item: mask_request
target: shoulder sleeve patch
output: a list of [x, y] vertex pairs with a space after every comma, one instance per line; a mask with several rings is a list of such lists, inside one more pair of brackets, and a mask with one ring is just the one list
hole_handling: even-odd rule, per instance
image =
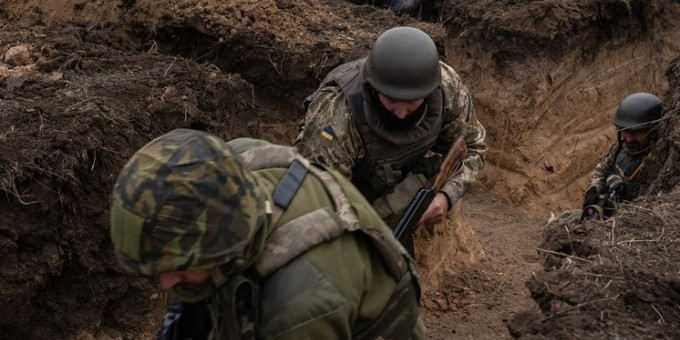
[[335, 137], [335, 134], [331, 127], [325, 127], [322, 131], [321, 133], [323, 137], [327, 139], [332, 141]]

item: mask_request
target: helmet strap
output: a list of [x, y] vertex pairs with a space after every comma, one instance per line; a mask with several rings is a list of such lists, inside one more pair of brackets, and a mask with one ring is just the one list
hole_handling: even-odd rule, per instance
[[642, 147], [637, 147], [633, 148], [629, 147], [624, 143], [623, 142], [623, 146], [627, 152], [630, 156], [635, 157], [648, 153], [650, 149], [650, 148], [651, 143], [646, 146]]

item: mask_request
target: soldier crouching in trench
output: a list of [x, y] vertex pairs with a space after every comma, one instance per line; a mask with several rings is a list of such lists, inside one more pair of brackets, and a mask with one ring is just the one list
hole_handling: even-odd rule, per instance
[[[463, 137], [467, 152], [460, 165], [447, 179], [422, 216], [420, 223], [429, 224], [441, 222], [452, 208], [472, 186], [483, 166], [487, 148], [484, 139], [487, 132], [477, 119], [471, 94], [452, 67], [440, 61], [436, 43], [424, 32], [414, 27], [396, 27], [383, 32], [374, 43], [368, 56], [338, 66], [327, 75], [317, 90], [303, 101], [303, 108], [306, 112], [295, 145], [303, 156], [337, 169], [353, 182], [382, 218], [391, 220], [402, 215], [414, 196], [437, 171], [442, 161], [440, 157], [428, 157], [430, 153], [446, 155], [458, 137]], [[413, 241], [409, 234], [402, 241], [413, 255]]]
[[638, 176], [645, 164], [653, 157], [652, 148], [658, 138], [657, 129], [662, 116], [662, 100], [651, 93], [639, 92], [628, 96], [621, 101], [617, 109], [613, 123], [617, 130], [617, 141], [589, 174], [589, 186], [586, 191], [582, 209], [574, 209], [562, 213], [558, 219], [565, 221], [603, 220], [612, 216], [616, 211], [616, 204], [623, 202], [630, 202], [641, 193], [642, 187]]
[[209, 133], [185, 129], [178, 129], [159, 137], [137, 151], [124, 167], [114, 186], [111, 213], [111, 235], [116, 255], [122, 267], [131, 272], [159, 278], [161, 287], [172, 291], [179, 299], [174, 307], [183, 305], [188, 310], [168, 313], [158, 339], [423, 339], [425, 330], [419, 314], [420, 288], [413, 261], [364, 198], [344, 176], [324, 165], [310, 163], [292, 148], [244, 138], [227, 142]]

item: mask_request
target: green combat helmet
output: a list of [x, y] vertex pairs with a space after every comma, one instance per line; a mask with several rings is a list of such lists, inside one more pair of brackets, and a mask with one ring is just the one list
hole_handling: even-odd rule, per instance
[[662, 115], [662, 108], [661, 99], [651, 93], [640, 92], [627, 96], [620, 104], [614, 118], [614, 124], [618, 130], [636, 130], [649, 129], [657, 125]]
[[438, 51], [434, 42], [427, 34], [418, 29], [410, 27], [397, 27], [386, 31], [376, 40], [362, 70], [362, 79], [379, 92], [393, 99], [409, 101], [427, 97], [441, 84], [441, 74]]
[[136, 152], [124, 167], [115, 184], [112, 197], [111, 220], [111, 236], [117, 257], [124, 268], [129, 271], [150, 276], [167, 272], [209, 268], [229, 263], [235, 266], [243, 265], [244, 253], [249, 241], [262, 223], [264, 215], [264, 199], [251, 172], [245, 169], [224, 140], [208, 133], [185, 129], [176, 129], [152, 141]]

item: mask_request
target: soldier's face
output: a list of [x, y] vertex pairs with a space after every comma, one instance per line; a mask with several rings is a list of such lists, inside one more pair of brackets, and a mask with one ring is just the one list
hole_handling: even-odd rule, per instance
[[412, 113], [418, 110], [418, 108], [424, 103], [424, 98], [419, 99], [411, 101], [406, 101], [393, 99], [388, 97], [381, 93], [379, 93], [378, 96], [380, 101], [385, 108], [392, 114], [400, 119], [404, 119]]
[[627, 147], [632, 148], [639, 148], [644, 147], [648, 145], [650, 141], [649, 135], [650, 129], [645, 129], [641, 130], [621, 130], [621, 139], [625, 142]]
[[198, 270], [183, 271], [179, 271], [164, 273], [160, 275], [160, 286], [164, 289], [169, 289], [177, 285], [189, 290], [197, 291], [204, 287], [207, 280], [210, 277], [211, 269], [196, 269]]

